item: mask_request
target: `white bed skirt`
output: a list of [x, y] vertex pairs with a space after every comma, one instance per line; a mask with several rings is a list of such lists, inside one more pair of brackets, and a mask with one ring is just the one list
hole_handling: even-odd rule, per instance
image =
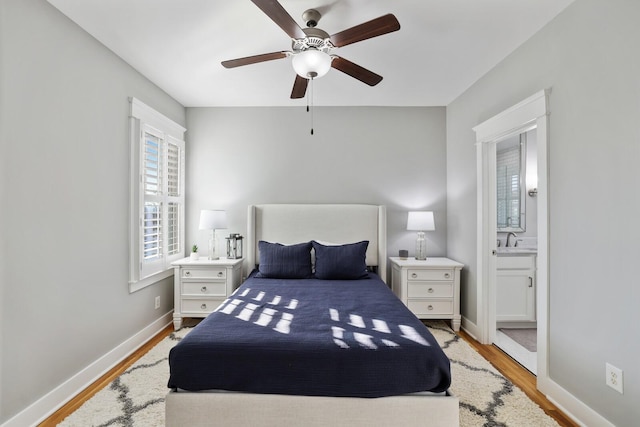
[[367, 427], [376, 426], [409, 427], [413, 426], [446, 427], [459, 426], [459, 399], [451, 395], [437, 395], [420, 393], [371, 399], [360, 398], [300, 396], [222, 392], [172, 392], [166, 396], [166, 427], [230, 426], [237, 427], [276, 426], [280, 427], [293, 426], [314, 426], [321, 427], [332, 426]]

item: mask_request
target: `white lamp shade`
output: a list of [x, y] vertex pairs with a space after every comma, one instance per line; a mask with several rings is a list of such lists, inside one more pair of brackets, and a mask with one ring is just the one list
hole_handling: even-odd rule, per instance
[[430, 211], [414, 211], [408, 213], [407, 230], [414, 231], [431, 231], [435, 230], [434, 214]]
[[332, 60], [331, 56], [325, 52], [313, 49], [309, 49], [296, 54], [293, 56], [292, 63], [294, 69], [297, 74], [306, 79], [313, 78], [318, 78], [323, 76], [330, 70]]
[[201, 210], [200, 219], [199, 229], [204, 230], [226, 229], [227, 223], [226, 211], [220, 210]]

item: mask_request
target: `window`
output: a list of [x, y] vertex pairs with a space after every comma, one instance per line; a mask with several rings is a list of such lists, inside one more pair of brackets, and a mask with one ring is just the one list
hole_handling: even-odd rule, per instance
[[524, 194], [525, 155], [526, 133], [521, 133], [498, 143], [496, 150], [496, 167], [497, 231], [525, 231], [524, 217], [525, 213], [524, 205], [525, 201]]
[[170, 263], [183, 257], [185, 252], [184, 237], [184, 211], [185, 207], [184, 184], [185, 145], [183, 139], [185, 129], [133, 97], [131, 103], [131, 172], [130, 247], [130, 275], [129, 284], [131, 293], [170, 275], [172, 271]]

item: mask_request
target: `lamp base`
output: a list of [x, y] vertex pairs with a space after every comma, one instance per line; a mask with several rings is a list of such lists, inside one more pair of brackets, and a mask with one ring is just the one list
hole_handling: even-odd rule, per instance
[[426, 244], [425, 233], [421, 231], [417, 233], [418, 235], [416, 242], [416, 246], [415, 259], [418, 260], [425, 260], [427, 259], [426, 254]]
[[211, 232], [209, 242], [209, 253], [208, 260], [218, 260], [219, 258], [216, 253], [216, 233], [214, 228]]

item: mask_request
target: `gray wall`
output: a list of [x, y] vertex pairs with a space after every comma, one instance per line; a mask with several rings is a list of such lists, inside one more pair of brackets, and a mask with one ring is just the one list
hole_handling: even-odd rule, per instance
[[415, 250], [415, 232], [406, 231], [407, 210], [427, 209], [435, 212], [436, 230], [427, 234], [429, 256], [446, 256], [445, 108], [348, 108], [315, 108], [315, 135], [310, 135], [310, 115], [302, 108], [283, 108], [187, 108], [188, 143], [187, 160], [187, 201], [188, 243], [198, 243], [201, 248], [207, 248], [207, 232], [196, 230], [200, 209], [227, 209], [229, 219], [229, 232], [238, 232], [246, 236], [246, 209], [248, 204], [271, 203], [365, 203], [386, 205], [388, 213], [388, 250], [390, 255], [397, 255], [399, 249], [409, 249], [412, 255]]
[[[2, 217], [0, 223], [2, 305], [0, 309], [1, 341], [0, 424], [17, 413], [172, 309], [172, 282], [171, 278], [133, 294], [128, 293], [128, 198], [129, 190], [128, 96], [135, 96], [181, 124], [185, 124], [185, 109], [109, 51], [43, 0], [1, 0], [0, 5], [0, 64], [1, 170]], [[155, 295], [161, 295], [163, 302], [161, 310], [154, 310]]]
[[[550, 262], [550, 328], [549, 367], [551, 379], [616, 425], [635, 426], [640, 416], [640, 366], [638, 362], [640, 343], [637, 326], [640, 322], [640, 295], [635, 267], [640, 256], [635, 220], [640, 217], [640, 168], [640, 129], [637, 125], [640, 115], [640, 5], [637, 0], [577, 0], [547, 26], [447, 107], [448, 255], [469, 266], [463, 289], [463, 315], [474, 323], [477, 319], [476, 282], [476, 149], [472, 127], [544, 88], [552, 88], [550, 99], [549, 188]], [[605, 361], [624, 370], [624, 396], [605, 386]]]

